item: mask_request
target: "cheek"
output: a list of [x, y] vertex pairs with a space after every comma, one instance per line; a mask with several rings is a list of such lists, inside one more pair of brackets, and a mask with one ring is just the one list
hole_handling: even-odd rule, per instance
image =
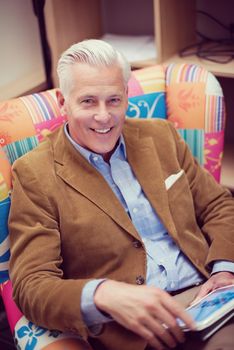
[[120, 116], [121, 123], [125, 123], [124, 122], [126, 118], [126, 109], [122, 109]]
[[72, 112], [68, 118], [72, 123], [78, 125], [83, 126], [88, 125], [92, 117], [92, 113], [90, 112], [84, 111], [81, 109], [75, 108], [77, 109], [73, 109]]
[[114, 120], [114, 124], [119, 128], [117, 129], [122, 128], [123, 122], [124, 124], [125, 117], [126, 116], [121, 113], [115, 112], [115, 114], [112, 114], [113, 120]]
[[117, 108], [115, 112], [116, 112], [116, 116], [117, 114], [119, 119], [124, 119], [126, 115], [126, 112], [127, 108], [125, 108], [125, 104], [123, 104]]
[[73, 116], [72, 117], [68, 118], [69, 128], [71, 133], [75, 133], [76, 135], [79, 134], [81, 135], [86, 127], [85, 126], [85, 122], [80, 119], [81, 118], [77, 118]]

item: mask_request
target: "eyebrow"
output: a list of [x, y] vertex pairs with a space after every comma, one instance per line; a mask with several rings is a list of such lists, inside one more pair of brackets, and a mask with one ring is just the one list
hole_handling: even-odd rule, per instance
[[[97, 96], [95, 95], [83, 94], [85, 95], [78, 96], [77, 99], [80, 100], [92, 98], [97, 98]], [[121, 94], [113, 94], [108, 96], [107, 97], [107, 98], [120, 97], [124, 96]]]
[[107, 97], [110, 98], [117, 97], [121, 97], [124, 95], [122, 94], [114, 94]]
[[89, 94], [85, 95], [87, 94], [79, 96], [78, 95], [77, 99], [80, 100], [92, 98], [96, 98], [96, 96], [94, 95], [87, 95]]

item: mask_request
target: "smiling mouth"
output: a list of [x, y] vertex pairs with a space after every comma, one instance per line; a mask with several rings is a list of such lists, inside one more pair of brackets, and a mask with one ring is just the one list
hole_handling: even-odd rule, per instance
[[112, 130], [112, 128], [106, 128], [104, 129], [90, 129], [93, 131], [99, 134], [106, 134]]

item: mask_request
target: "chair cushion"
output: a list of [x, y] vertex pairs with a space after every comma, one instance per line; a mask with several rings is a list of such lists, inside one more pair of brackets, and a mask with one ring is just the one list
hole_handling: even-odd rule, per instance
[[133, 71], [131, 78], [128, 85], [129, 103], [128, 109], [126, 115], [129, 118], [161, 118], [166, 119], [166, 109], [165, 86], [165, 73], [162, 65], [158, 65], [156, 66]]

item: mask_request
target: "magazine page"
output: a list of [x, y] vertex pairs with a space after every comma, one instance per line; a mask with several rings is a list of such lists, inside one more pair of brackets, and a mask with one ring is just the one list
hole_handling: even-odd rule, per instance
[[[217, 324], [219, 320], [224, 324], [226, 314], [227, 320], [231, 318], [234, 314], [234, 284], [229, 286], [219, 288], [213, 291], [194, 304], [187, 308], [186, 310], [192, 317], [196, 321], [197, 331], [203, 330], [208, 327], [209, 327], [213, 324]], [[179, 325], [185, 330], [187, 330], [185, 326], [181, 320], [179, 320]]]

